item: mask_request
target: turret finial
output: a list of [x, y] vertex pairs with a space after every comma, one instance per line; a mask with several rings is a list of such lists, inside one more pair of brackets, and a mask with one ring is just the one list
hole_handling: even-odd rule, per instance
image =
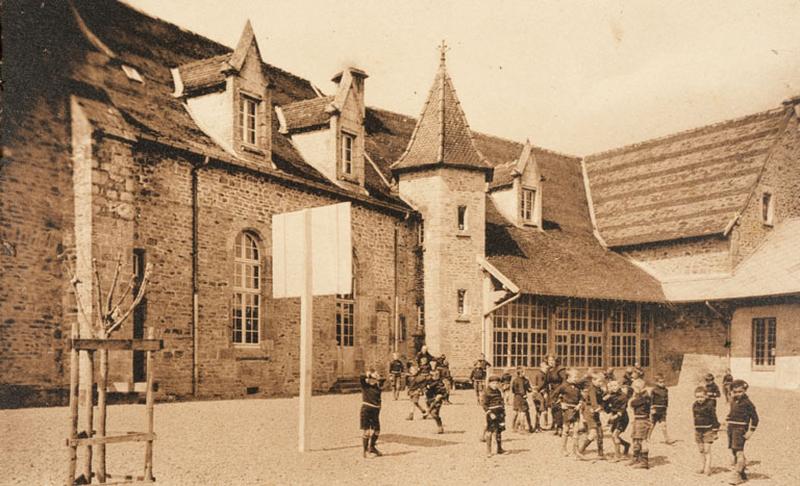
[[446, 60], [446, 53], [449, 49], [444, 39], [441, 43], [439, 46], [440, 56], [440, 65], [444, 67]]

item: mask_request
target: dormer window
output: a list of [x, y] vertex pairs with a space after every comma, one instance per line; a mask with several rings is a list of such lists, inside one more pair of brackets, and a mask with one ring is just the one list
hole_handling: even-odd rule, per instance
[[240, 97], [240, 111], [239, 109], [242, 142], [252, 146], [257, 146], [257, 125], [258, 107], [259, 101], [253, 98], [243, 95]]
[[769, 226], [773, 225], [774, 203], [774, 199], [772, 193], [766, 191], [762, 193], [761, 200], [761, 211], [762, 223]]
[[342, 172], [346, 175], [353, 175], [353, 165], [355, 141], [355, 136], [347, 133], [342, 133]]
[[522, 188], [520, 196], [520, 218], [523, 223], [533, 224], [535, 223], [534, 216], [534, 212], [536, 193], [536, 189]]

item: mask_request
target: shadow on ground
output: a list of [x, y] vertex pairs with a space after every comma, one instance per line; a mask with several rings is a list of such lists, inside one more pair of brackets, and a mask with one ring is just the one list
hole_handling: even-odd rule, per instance
[[387, 443], [395, 443], [412, 446], [427, 447], [439, 447], [458, 444], [456, 442], [440, 439], [394, 434], [383, 434], [379, 437], [381, 441]]

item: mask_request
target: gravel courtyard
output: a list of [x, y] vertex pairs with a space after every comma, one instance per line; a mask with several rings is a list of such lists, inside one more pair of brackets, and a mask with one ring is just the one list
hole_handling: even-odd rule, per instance
[[[631, 485], [724, 484], [729, 476], [729, 456], [723, 436], [714, 446], [714, 474], [709, 478], [696, 475], [697, 455], [693, 441], [689, 390], [672, 389], [669, 419], [673, 437], [680, 441], [668, 447], [655, 436], [651, 449], [651, 470], [634, 470], [620, 463], [586, 462], [560, 456], [558, 440], [549, 433], [526, 435], [505, 432], [505, 444], [512, 454], [485, 458], [483, 444], [478, 442], [484, 412], [475, 404], [473, 390], [458, 390], [442, 411], [446, 434], [436, 435], [433, 421], [404, 420], [409, 408], [407, 400], [393, 401], [390, 393], [384, 393], [380, 447], [385, 457], [362, 459], [358, 418], [360, 395], [313, 397], [312, 451], [304, 454], [297, 453], [297, 399], [259, 399], [156, 404], [155, 476], [159, 485], [292, 484], [489, 484], [627, 484]], [[0, 410], [0, 484], [50, 485], [63, 483], [67, 453], [64, 441], [67, 431], [67, 408]], [[751, 481], [747, 484], [800, 484], [800, 468], [797, 463], [800, 426], [793, 413], [797, 411], [800, 393], [750, 388], [750, 395], [757, 407], [763, 423], [747, 446]], [[141, 474], [144, 444], [108, 445], [108, 469], [110, 473]], [[144, 405], [117, 405], [109, 408], [109, 431], [141, 430], [144, 418]], [[720, 420], [724, 418], [725, 401], [719, 405]], [[590, 456], [594, 457], [594, 446], [590, 446]]]

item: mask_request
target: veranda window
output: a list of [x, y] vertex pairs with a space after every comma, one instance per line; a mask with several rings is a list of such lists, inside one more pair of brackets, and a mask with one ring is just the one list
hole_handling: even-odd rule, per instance
[[776, 318], [771, 317], [765, 318], [754, 318], [752, 321], [752, 342], [753, 346], [752, 353], [752, 363], [754, 368], [770, 369], [775, 367], [776, 356]]
[[555, 353], [561, 358], [564, 365], [578, 367], [603, 367], [603, 330], [604, 310], [596, 303], [583, 299], [571, 299], [566, 302], [557, 306], [555, 316]]
[[519, 366], [536, 367], [547, 356], [548, 333], [548, 305], [536, 301], [535, 297], [530, 295], [523, 295], [517, 300], [499, 308], [494, 314], [494, 342], [493, 365], [499, 367]]

